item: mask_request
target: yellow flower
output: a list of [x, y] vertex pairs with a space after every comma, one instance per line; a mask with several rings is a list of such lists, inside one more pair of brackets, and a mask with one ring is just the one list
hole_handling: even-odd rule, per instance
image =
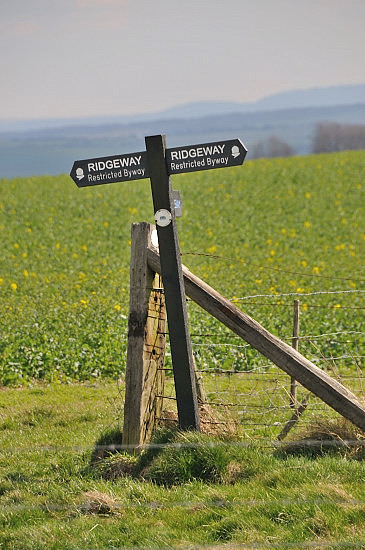
[[2, 285], [4, 281], [3, 278], [0, 278], [0, 285]]
[[308, 228], [312, 227], [312, 225], [309, 221], [305, 221], [304, 224], [305, 227]]
[[313, 273], [316, 274], [318, 274], [320, 271], [318, 266], [315, 266], [313, 269]]
[[340, 304], [336, 304], [335, 303], [334, 308], [341, 308], [341, 305]]
[[207, 249], [208, 253], [210, 253], [210, 254], [216, 251], [217, 249], [218, 248], [214, 245], [213, 245]]
[[13, 247], [14, 245], [14, 248], [19, 249], [19, 244], [18, 243], [14, 243]]
[[117, 303], [114, 307], [115, 310], [120, 311], [121, 310], [121, 306], [118, 304]]
[[305, 198], [309, 199], [311, 196], [312, 195], [308, 192], [305, 193]]
[[10, 284], [10, 288], [14, 291], [18, 290], [17, 289], [17, 284], [14, 282]]
[[262, 279], [255, 279], [255, 281], [257, 284], [261, 284], [262, 283]]
[[23, 271], [23, 275], [26, 277], [30, 276], [29, 275], [29, 273], [26, 269]]
[[297, 290], [298, 293], [301, 293], [305, 291], [305, 289], [298, 287]]
[[88, 249], [87, 244], [86, 246], [85, 244], [81, 246], [81, 248], [83, 251], [87, 251]]

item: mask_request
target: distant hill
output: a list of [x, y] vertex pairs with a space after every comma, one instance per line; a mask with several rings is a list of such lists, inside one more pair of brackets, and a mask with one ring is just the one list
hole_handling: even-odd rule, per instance
[[54, 119], [17, 120], [0, 120], [0, 133], [7, 132], [20, 132], [44, 128], [56, 128], [72, 126], [104, 125], [113, 123], [126, 124], [176, 119], [182, 119], [197, 118], [215, 115], [221, 115], [233, 113], [248, 113], [308, 107], [324, 107], [361, 104], [365, 104], [365, 83], [363, 84], [335, 86], [323, 88], [314, 88], [276, 93], [263, 98], [255, 102], [248, 102], [244, 103], [219, 101], [199, 101], [176, 106], [159, 112], [127, 115], [114, 115], [89, 117]]
[[310, 153], [313, 133], [317, 123], [325, 121], [342, 123], [365, 124], [365, 85], [360, 85], [298, 91], [276, 94], [251, 104], [216, 102], [193, 103], [143, 117], [101, 117], [25, 122], [0, 126], [0, 177], [8, 178], [33, 175], [67, 173], [75, 160], [143, 150], [145, 146], [144, 137], [148, 135], [166, 134], [169, 147], [227, 139], [239, 138], [245, 143], [250, 159], [250, 147], [274, 134], [290, 145], [298, 155]]

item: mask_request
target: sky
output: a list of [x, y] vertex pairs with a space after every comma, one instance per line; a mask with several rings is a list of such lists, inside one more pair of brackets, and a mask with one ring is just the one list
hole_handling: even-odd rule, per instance
[[197, 101], [227, 101], [250, 102], [278, 92], [365, 82], [365, 0], [69, 0], [0, 0], [0, 119], [61, 118], [106, 115], [124, 115], [160, 111], [176, 105]]

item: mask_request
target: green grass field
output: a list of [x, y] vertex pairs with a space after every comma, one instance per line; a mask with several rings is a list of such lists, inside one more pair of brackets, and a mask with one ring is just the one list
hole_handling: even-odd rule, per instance
[[[221, 451], [210, 451], [222, 445], [205, 446], [204, 454], [164, 452], [154, 459], [143, 475], [114, 478], [90, 463], [95, 443], [122, 426], [123, 380], [126, 358], [129, 281], [130, 223], [154, 220], [149, 181], [78, 189], [68, 176], [0, 180], [0, 234], [2, 238], [2, 260], [0, 274], [0, 547], [9, 549], [104, 548], [325, 548], [360, 548], [365, 545], [364, 462], [350, 453], [325, 453], [316, 457], [303, 455], [279, 456], [264, 439], [237, 449], [230, 440]], [[183, 200], [183, 217], [177, 221], [183, 262], [195, 273], [275, 334], [291, 342], [293, 299], [301, 299], [301, 349], [306, 356], [344, 381], [363, 399], [364, 337], [364, 255], [365, 249], [364, 198], [365, 152], [346, 152], [338, 154], [246, 162], [243, 167], [174, 176], [173, 187], [179, 190]], [[206, 388], [213, 397], [218, 391], [214, 369], [237, 371], [237, 379], [254, 368], [264, 376], [274, 372], [249, 348], [189, 301], [188, 308], [194, 350], [199, 369], [211, 370]], [[200, 456], [205, 464], [222, 464], [215, 479], [201, 479], [191, 472], [204, 470], [195, 460]], [[234, 376], [221, 378], [219, 390], [230, 390]], [[173, 463], [172, 483], [162, 480]], [[270, 399], [270, 394], [261, 392], [261, 401]]]
[[[246, 162], [242, 167], [174, 176], [173, 186], [181, 191], [183, 202], [183, 216], [178, 223], [183, 262], [196, 274], [227, 297], [237, 300], [244, 310], [280, 337], [291, 336], [292, 298], [281, 294], [301, 293], [302, 335], [347, 331], [362, 332], [363, 311], [355, 308], [363, 306], [363, 295], [357, 292], [306, 296], [307, 292], [359, 291], [364, 288], [363, 260], [365, 244], [363, 203], [364, 152], [352, 152], [332, 155]], [[0, 379], [3, 384], [23, 383], [33, 378], [47, 380], [81, 380], [101, 377], [118, 377], [124, 373], [125, 361], [129, 284], [130, 222], [154, 220], [149, 180], [78, 189], [69, 176], [63, 176], [0, 181], [0, 233], [2, 240], [2, 262], [0, 268], [0, 298], [1, 318]], [[213, 343], [220, 342], [226, 331], [189, 304], [192, 334], [214, 333]], [[199, 350], [200, 366], [212, 366], [212, 361], [220, 361], [220, 356]], [[363, 355], [364, 336], [357, 335], [352, 353]], [[238, 300], [246, 296], [270, 294], [275, 297]], [[331, 355], [344, 354], [332, 344]]]

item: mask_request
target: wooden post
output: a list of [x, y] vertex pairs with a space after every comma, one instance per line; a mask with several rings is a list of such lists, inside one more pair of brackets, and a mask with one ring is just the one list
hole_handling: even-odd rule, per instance
[[193, 429], [200, 430], [200, 426], [193, 357], [188, 322], [185, 291], [181, 266], [181, 261], [171, 183], [167, 170], [165, 155], [166, 147], [165, 136], [159, 135], [145, 138], [149, 171], [159, 245], [162, 278], [165, 294], [170, 343], [176, 394], [179, 425], [181, 429]]
[[[295, 301], [294, 299], [293, 318], [293, 329], [292, 346], [297, 352], [299, 349], [299, 338], [300, 316], [300, 311], [299, 306], [300, 302], [297, 298]], [[295, 378], [291, 376], [290, 391], [290, 408], [296, 408], [297, 404], [297, 382]]]
[[157, 417], [161, 416], [163, 399], [165, 344], [165, 317], [164, 296], [160, 289], [160, 275], [155, 273], [147, 264], [147, 246], [151, 244], [151, 238], [152, 226], [146, 222], [132, 225], [131, 244], [130, 287], [130, 299], [128, 329], [128, 339], [124, 414], [123, 437], [123, 444], [136, 448], [149, 440]]
[[[365, 408], [352, 393], [322, 370], [280, 339], [269, 332], [256, 321], [242, 311], [199, 278], [192, 274], [186, 267], [182, 265], [186, 294], [202, 307], [288, 374], [297, 380], [305, 387], [320, 398], [331, 407], [365, 432]], [[156, 272], [160, 272], [160, 258], [155, 250], [148, 249], [148, 263]]]

